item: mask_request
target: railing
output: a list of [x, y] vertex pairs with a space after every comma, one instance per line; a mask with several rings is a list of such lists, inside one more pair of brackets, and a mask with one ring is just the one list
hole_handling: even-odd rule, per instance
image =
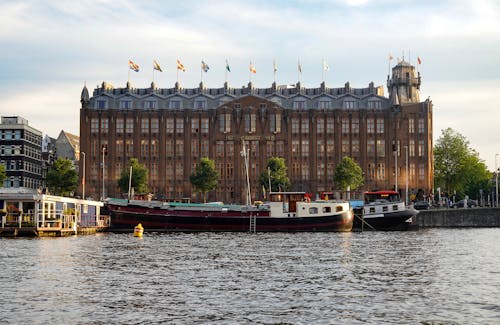
[[32, 213], [17, 213], [15, 214], [7, 214], [3, 216], [2, 217], [1, 227], [4, 228], [15, 228], [30, 227], [34, 227], [35, 225], [35, 221], [34, 217]]
[[72, 229], [74, 225], [77, 221], [77, 216], [70, 214], [64, 214], [60, 212], [56, 212], [56, 213], [50, 216], [44, 216], [40, 211], [36, 217], [37, 228], [50, 229]]
[[110, 217], [107, 215], [102, 215], [98, 218], [97, 223], [97, 227], [101, 227], [106, 228], [104, 227], [109, 227], [110, 223]]

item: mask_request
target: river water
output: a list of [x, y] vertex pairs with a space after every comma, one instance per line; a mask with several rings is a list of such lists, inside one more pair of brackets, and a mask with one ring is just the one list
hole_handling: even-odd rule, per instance
[[111, 233], [63, 238], [21, 239], [0, 239], [0, 323], [70, 324], [123, 324], [150, 323], [187, 324], [500, 324], [500, 228], [488, 229], [433, 229], [403, 232], [328, 233], [222, 233], [172, 234], [146, 233], [143, 238], [136, 238], [129, 234], [115, 234]]

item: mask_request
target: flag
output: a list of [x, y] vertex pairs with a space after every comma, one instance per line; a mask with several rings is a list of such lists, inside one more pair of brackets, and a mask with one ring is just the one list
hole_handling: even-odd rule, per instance
[[186, 69], [184, 65], [183, 65], [179, 59], [177, 59], [177, 69], [180, 70], [184, 71], [185, 73]]
[[330, 71], [328, 70], [330, 69], [328, 64], [324, 59], [323, 61], [323, 70], [328, 71]]
[[250, 72], [256, 74], [256, 69], [251, 61], [250, 64], [249, 68]]
[[417, 57], [417, 61], [420, 66], [421, 63], [422, 62], [420, 57]]
[[391, 61], [395, 58], [390, 54], [389, 54], [388, 59], [390, 61]]
[[154, 70], [158, 70], [158, 71], [162, 72], [162, 70], [159, 64], [156, 60], [153, 60], [153, 66]]
[[138, 65], [131, 60], [129, 60], [129, 67], [130, 69], [136, 71], [134, 72], [139, 72], [139, 65]]
[[201, 64], [201, 69], [206, 73], [208, 72], [209, 68], [209, 67], [202, 59]]
[[278, 70], [276, 62], [274, 59], [273, 64], [273, 71], [276, 72], [277, 72], [277, 68]]
[[228, 61], [226, 58], [226, 69], [229, 73], [231, 71], [230, 68], [229, 63], [228, 65]]
[[302, 69], [300, 59], [298, 62], [298, 69], [299, 73], [302, 73]]

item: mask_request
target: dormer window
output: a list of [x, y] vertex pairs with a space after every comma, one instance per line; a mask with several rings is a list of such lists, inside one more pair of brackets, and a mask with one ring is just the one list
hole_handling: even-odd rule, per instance
[[305, 100], [295, 100], [293, 103], [293, 109], [304, 109], [306, 108], [306, 104]]
[[245, 132], [250, 133], [255, 133], [256, 131], [256, 114], [246, 114], [244, 115], [245, 127]]
[[97, 100], [95, 103], [95, 108], [98, 109], [106, 109], [107, 107], [107, 101], [105, 100]]
[[132, 107], [132, 101], [130, 100], [121, 100], [119, 103], [119, 108], [122, 109], [131, 109]]
[[155, 109], [157, 106], [157, 101], [155, 100], [146, 100], [144, 103], [144, 109]]
[[318, 102], [318, 108], [321, 109], [330, 109], [331, 107], [331, 101], [323, 100], [322, 100]]
[[343, 107], [347, 109], [354, 109], [356, 106], [356, 102], [353, 100], [345, 100], [344, 103]]
[[378, 100], [371, 100], [373, 101], [368, 101], [368, 108], [371, 109], [380, 109], [381, 107], [381, 102]]
[[171, 100], [169, 103], [169, 108], [172, 109], [180, 109], [181, 107], [181, 101], [179, 100]]
[[197, 109], [206, 109], [207, 105], [207, 104], [206, 100], [195, 100], [194, 104], [194, 108]]

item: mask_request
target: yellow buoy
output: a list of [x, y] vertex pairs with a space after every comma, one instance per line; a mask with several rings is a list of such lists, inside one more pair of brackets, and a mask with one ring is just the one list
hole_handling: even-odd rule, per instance
[[141, 223], [139, 223], [134, 229], [134, 237], [142, 237], [144, 230], [144, 228], [143, 228]]

